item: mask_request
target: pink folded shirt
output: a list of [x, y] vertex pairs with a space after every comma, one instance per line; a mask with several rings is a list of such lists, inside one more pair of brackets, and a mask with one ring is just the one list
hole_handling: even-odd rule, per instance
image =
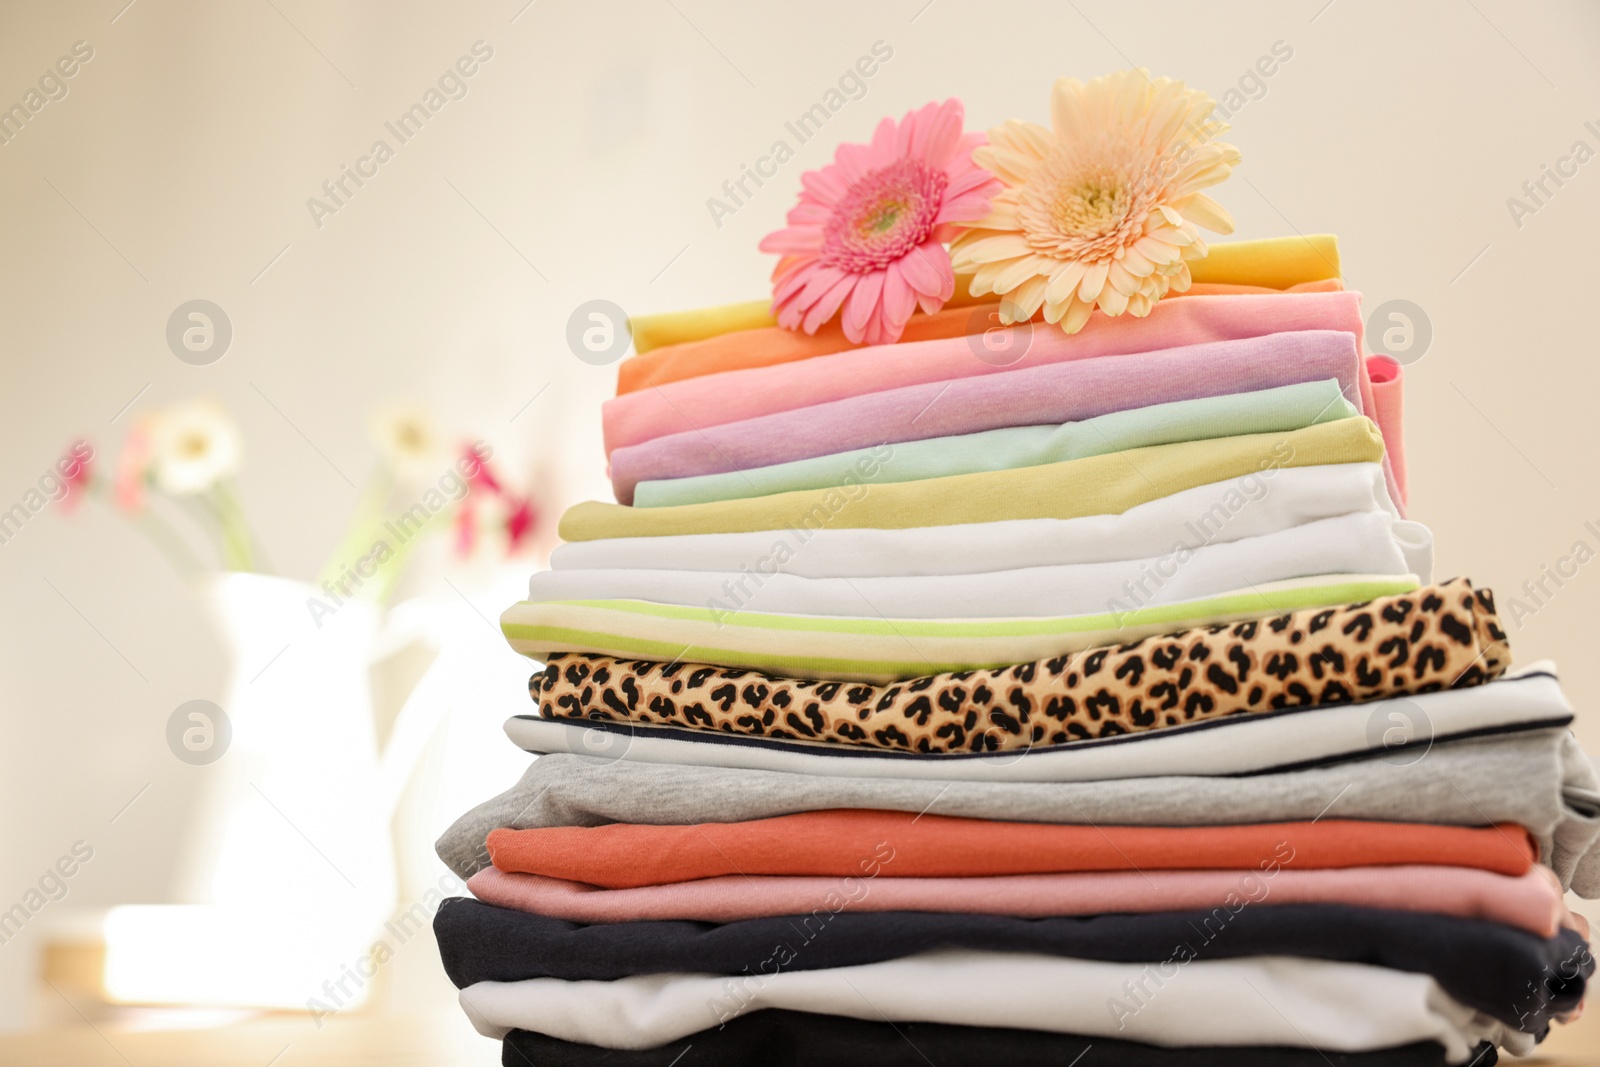
[[613, 451], [609, 470], [618, 502], [631, 505], [639, 481], [726, 473], [875, 446], [1012, 427], [1066, 423], [1133, 408], [1336, 378], [1347, 399], [1360, 408], [1358, 341], [1353, 333], [1314, 329], [1027, 367], [1009, 373], [929, 382], [863, 394], [821, 404], [664, 436]]
[[1408, 485], [1403, 442], [1403, 370], [1400, 363], [1388, 355], [1374, 355], [1366, 358], [1366, 365], [1374, 399], [1374, 410], [1369, 414], [1379, 425], [1387, 447], [1394, 442], [1389, 454], [1391, 472], [1402, 499], [1408, 497]]
[[1189, 870], [937, 878], [898, 878], [729, 876], [611, 891], [576, 882], [487, 868], [470, 877], [467, 888], [484, 903], [581, 923], [607, 923], [677, 919], [723, 923], [758, 917], [807, 914], [815, 910], [908, 911], [994, 914], [1033, 917], [1212, 909], [1247, 902], [1258, 904], [1334, 903], [1498, 921], [1549, 938], [1563, 925], [1573, 925], [1553, 873], [1538, 865], [1518, 877], [1472, 868], [1421, 865], [1304, 870], [1283, 866], [1273, 871]]

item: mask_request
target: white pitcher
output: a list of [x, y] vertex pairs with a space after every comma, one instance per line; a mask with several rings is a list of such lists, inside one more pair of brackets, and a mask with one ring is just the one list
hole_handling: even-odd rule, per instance
[[[215, 579], [206, 591], [234, 660], [225, 711], [228, 726], [195, 720], [193, 735], [220, 747], [231, 728], [223, 754], [204, 767], [179, 865], [175, 904], [117, 908], [107, 920], [107, 988], [116, 998], [145, 1002], [235, 1004], [304, 1009], [337, 1000], [339, 1009], [361, 1002], [367, 987], [349, 976], [369, 969], [368, 952], [398, 902], [391, 816], [409, 767], [384, 766], [375, 737], [369, 667], [415, 635], [382, 628], [376, 606], [348, 599], [330, 613], [311, 610], [311, 602], [333, 603], [325, 593], [300, 581], [236, 572]], [[416, 760], [417, 746], [403, 745], [402, 760]]]

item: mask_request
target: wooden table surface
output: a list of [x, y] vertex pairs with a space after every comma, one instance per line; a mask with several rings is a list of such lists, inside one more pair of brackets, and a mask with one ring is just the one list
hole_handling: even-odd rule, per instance
[[[462, 1017], [444, 1015], [428, 1018], [339, 1017], [327, 1020], [319, 1030], [302, 1017], [266, 1017], [208, 1030], [141, 1032], [83, 1025], [25, 1034], [0, 1035], [0, 1065], [7, 1067], [325, 1067], [494, 1067], [499, 1064], [498, 1045], [475, 1034]], [[1600, 1067], [1600, 1051], [1591, 1056], [1572, 1049], [1559, 1033], [1551, 1048], [1558, 1055], [1503, 1063], [1529, 1067]]]
[[104, 1024], [85, 1024], [17, 1034], [0, 1034], [0, 1065], [8, 1067], [330, 1067], [498, 1067], [500, 1045], [475, 1033], [462, 1015], [457, 1013], [431, 1018], [338, 1017], [327, 1020], [319, 1030], [304, 1016], [267, 1016], [211, 1029], [138, 1032]]

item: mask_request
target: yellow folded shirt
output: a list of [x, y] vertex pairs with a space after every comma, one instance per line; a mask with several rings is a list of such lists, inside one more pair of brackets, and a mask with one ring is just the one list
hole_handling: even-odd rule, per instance
[[[1245, 285], [1277, 289], [1340, 277], [1338, 242], [1333, 235], [1292, 236], [1210, 245], [1207, 257], [1189, 264], [1193, 282]], [[639, 355], [659, 347], [709, 338], [731, 332], [775, 326], [768, 299], [694, 310], [632, 317], [630, 321], [634, 351]], [[992, 296], [973, 298], [968, 291], [968, 276], [958, 276], [955, 296], [945, 305], [958, 308], [994, 300]]]
[[1198, 486], [1257, 473], [1266, 480], [1279, 468], [1382, 460], [1384, 444], [1374, 424], [1364, 417], [1342, 419], [1286, 433], [1267, 433], [1152, 446], [1053, 464], [898, 483], [855, 482], [835, 488], [789, 492], [769, 496], [655, 508], [638, 508], [595, 502], [580, 503], [564, 513], [559, 532], [567, 542], [629, 537], [794, 529], [803, 543], [805, 530], [855, 528], [899, 529], [1034, 518], [1064, 518], [1121, 513], [1132, 506]]

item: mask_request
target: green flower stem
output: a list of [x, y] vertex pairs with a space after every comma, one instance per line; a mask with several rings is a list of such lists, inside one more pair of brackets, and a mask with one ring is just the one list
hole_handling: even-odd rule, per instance
[[435, 513], [403, 543], [396, 544], [385, 535], [384, 540], [389, 543], [391, 551], [389, 558], [377, 564], [377, 573], [367, 580], [361, 591], [365, 597], [370, 589], [370, 598], [379, 604], [385, 602], [417, 547], [425, 539], [447, 528], [455, 515], [455, 508], [447, 506]]
[[232, 481], [224, 479], [215, 483], [211, 491], [221, 534], [225, 566], [230, 570], [248, 572], [254, 569], [253, 537], [245, 517], [242, 505]]
[[373, 544], [378, 540], [384, 506], [393, 488], [393, 479], [389, 469], [379, 465], [370, 477], [340, 543], [318, 576], [317, 584], [340, 581], [343, 567], [351, 566], [370, 551]]
[[[144, 534], [186, 581], [195, 581], [206, 571], [196, 555], [167, 521], [147, 506], [136, 514], [128, 516], [130, 523]], [[101, 503], [114, 513], [119, 510], [106, 499], [111, 493], [100, 480], [94, 479], [85, 488], [86, 494], [99, 499]]]

